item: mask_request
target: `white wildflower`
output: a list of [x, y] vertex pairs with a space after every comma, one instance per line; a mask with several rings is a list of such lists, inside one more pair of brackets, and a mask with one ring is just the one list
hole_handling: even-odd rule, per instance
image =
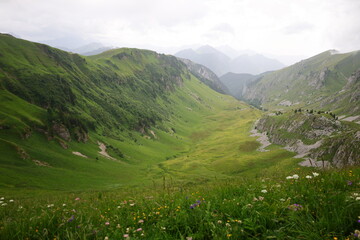
[[5, 203], [1, 204], [1, 206], [6, 206], [7, 204], [8, 203]]
[[9, 202], [14, 202], [14, 200], [12, 199], [10, 199]]
[[287, 180], [292, 179], [293, 179], [293, 176], [287, 176], [286, 179], [289, 179]]
[[314, 177], [320, 176], [319, 175], [319, 173], [315, 172], [312, 173]]
[[268, 190], [264, 189], [260, 191], [263, 193], [267, 193], [267, 191]]
[[285, 200], [286, 199], [283, 198], [279, 199], [280, 201], [284, 202]]
[[308, 179], [312, 179], [312, 176], [308, 175], [305, 177]]
[[264, 199], [264, 197], [260, 196], [257, 198], [261, 201], [265, 200]]
[[65, 203], [61, 205], [64, 207], [67, 205]]
[[360, 199], [360, 197], [356, 197], [356, 199], [354, 200], [359, 201]]
[[293, 179], [296, 179], [294, 180], [299, 179], [299, 175], [295, 174], [291, 177], [293, 177]]

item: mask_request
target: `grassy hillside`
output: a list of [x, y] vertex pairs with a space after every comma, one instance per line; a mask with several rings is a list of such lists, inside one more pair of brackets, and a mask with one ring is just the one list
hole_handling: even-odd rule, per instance
[[[68, 53], [43, 45], [17, 39], [7, 35], [1, 35], [0, 43], [2, 51], [0, 56], [1, 74], [0, 146], [2, 153], [0, 157], [1, 186], [7, 188], [32, 188], [65, 190], [114, 188], [131, 185], [141, 186], [161, 180], [163, 176], [171, 177], [184, 184], [194, 181], [193, 177], [201, 181], [208, 181], [216, 176], [220, 178], [227, 178], [242, 172], [256, 173], [254, 165], [261, 164], [268, 158], [280, 163], [290, 159], [292, 155], [280, 150], [265, 154], [256, 153], [257, 143], [254, 138], [249, 139], [251, 125], [262, 113], [228, 96], [220, 94], [207, 87], [190, 73], [182, 62], [173, 57], [158, 54], [147, 50], [129, 49], [117, 49], [108, 51], [96, 56], [86, 57]], [[99, 143], [104, 143], [111, 158], [99, 154]], [[234, 166], [231, 172], [226, 168], [229, 164]]]
[[[345, 88], [351, 80], [351, 76], [355, 74], [360, 68], [360, 51], [342, 54], [332, 51], [328, 51], [315, 56], [278, 71], [267, 74], [262, 78], [248, 86], [249, 90], [244, 94], [244, 98], [253, 103], [261, 105], [265, 108], [270, 109], [296, 107], [310, 106], [327, 111], [331, 110], [338, 113], [353, 114], [358, 114], [357, 101], [350, 101], [351, 96], [354, 94], [358, 95], [358, 88]], [[339, 95], [335, 99], [333, 95]]]

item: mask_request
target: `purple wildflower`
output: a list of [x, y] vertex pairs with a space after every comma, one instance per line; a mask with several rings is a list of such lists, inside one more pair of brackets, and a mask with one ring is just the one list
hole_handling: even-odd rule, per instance
[[289, 206], [288, 209], [294, 211], [299, 211], [303, 209], [303, 206], [299, 204], [293, 204]]
[[75, 218], [73, 214], [68, 220], [67, 222], [69, 223], [73, 221]]
[[352, 181], [347, 181], [347, 185], [351, 186], [352, 185]]

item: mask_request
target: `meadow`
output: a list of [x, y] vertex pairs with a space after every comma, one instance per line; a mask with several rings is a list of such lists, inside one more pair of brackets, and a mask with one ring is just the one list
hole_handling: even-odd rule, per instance
[[167, 178], [163, 179], [163, 183], [145, 189], [133, 188], [126, 188], [113, 191], [81, 192], [37, 192], [37, 197], [33, 198], [33, 192], [23, 192], [13, 191], [1, 192], [0, 225], [0, 239], [7, 239], [354, 239], [358, 239], [360, 225], [360, 212], [359, 169], [349, 170], [349, 169], [326, 171], [294, 168], [289, 171], [289, 177], [281, 173], [271, 177], [237, 178], [204, 184], [196, 184], [185, 186], [175, 186]]

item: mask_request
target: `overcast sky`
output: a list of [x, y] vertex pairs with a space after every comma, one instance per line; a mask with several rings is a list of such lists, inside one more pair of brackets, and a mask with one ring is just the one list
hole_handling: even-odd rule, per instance
[[227, 45], [239, 50], [250, 49], [260, 53], [276, 56], [280, 55], [311, 56], [329, 49], [335, 49], [345, 52], [360, 49], [360, 0], [181, 0], [0, 0], [0, 32], [8, 32], [29, 40], [38, 41], [57, 39], [63, 39], [65, 46], [70, 39], [74, 48], [82, 44], [92, 42], [100, 42], [106, 45], [121, 47], [131, 47], [146, 48], [169, 53], [183, 47], [208, 44], [214, 46]]

